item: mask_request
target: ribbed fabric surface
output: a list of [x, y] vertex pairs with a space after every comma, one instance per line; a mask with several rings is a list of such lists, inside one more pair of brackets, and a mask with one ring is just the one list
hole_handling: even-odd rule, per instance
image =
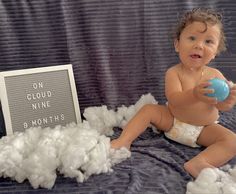
[[[123, 104], [127, 106], [136, 102], [142, 94], [151, 93], [161, 103], [165, 103], [164, 88], [164, 74], [167, 69], [178, 62], [178, 58], [174, 50], [173, 43], [171, 36], [173, 28], [183, 11], [200, 6], [215, 8], [223, 12], [228, 51], [216, 58], [212, 65], [217, 67], [225, 74], [227, 78], [236, 81], [236, 0], [203, 0], [193, 1], [165, 0], [26, 0], [0, 0], [0, 71], [56, 65], [61, 65], [71, 63], [73, 66], [81, 113], [86, 107], [105, 104], [111, 108], [115, 108]], [[183, 169], [182, 165], [185, 160], [195, 155], [197, 151], [177, 144], [170, 145], [167, 140], [153, 137], [153, 133], [149, 133], [134, 144], [134, 151], [131, 159], [115, 167], [115, 172], [111, 175], [102, 175], [94, 176], [84, 183], [78, 185], [75, 180], [58, 177], [55, 185], [52, 190], [41, 189], [33, 190], [27, 181], [21, 184], [1, 178], [0, 193], [120, 193], [185, 193], [186, 183], [191, 179]], [[235, 128], [235, 110], [222, 116], [222, 123], [231, 128]]]
[[99, 1], [95, 0], [72, 0], [68, 1], [64, 0], [19, 0], [1, 0], [0, 5], [0, 70], [6, 70], [28, 68], [72, 63], [74, 70], [81, 110], [89, 106], [105, 104], [112, 108], [122, 105], [129, 105], [133, 103], [143, 94], [151, 92], [161, 104], [165, 101], [164, 92], [164, 75], [167, 68], [178, 62], [173, 46], [171, 35], [175, 24], [182, 12], [191, 8], [199, 6], [213, 7], [219, 10], [224, 14], [225, 22], [225, 29], [228, 42], [228, 52], [218, 57], [213, 64], [223, 71], [229, 79], [234, 79], [235, 69], [236, 48], [235, 44], [236, 34], [236, 4], [233, 0], [221, 1], [183, 1], [137, 0], [129, 1], [103, 0]]

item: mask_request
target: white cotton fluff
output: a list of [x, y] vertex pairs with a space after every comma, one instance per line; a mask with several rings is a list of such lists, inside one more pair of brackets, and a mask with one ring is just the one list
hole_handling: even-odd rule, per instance
[[89, 123], [92, 128], [94, 128], [99, 131], [99, 133], [103, 134], [108, 136], [113, 135], [113, 128], [116, 127], [124, 127], [128, 122], [138, 111], [138, 110], [146, 104], [157, 104], [157, 102], [153, 96], [149, 93], [150, 94], [142, 95], [141, 97], [136, 103], [135, 105], [130, 105], [132, 106], [127, 107], [123, 105], [122, 106], [117, 108], [117, 111], [112, 110], [108, 110], [107, 106], [104, 105], [100, 107], [89, 107], [85, 109], [83, 115]]
[[112, 149], [111, 147], [110, 152], [110, 156], [112, 165], [113, 165], [117, 164], [121, 162], [127, 158], [131, 156], [131, 153], [127, 148], [123, 147], [119, 149]]
[[40, 135], [39, 129], [35, 128], [31, 130], [26, 130], [25, 133], [15, 133], [14, 135], [6, 136], [2, 137], [0, 140], [0, 175], [4, 177], [9, 177], [19, 182], [23, 182], [25, 180], [26, 176], [25, 171], [24, 173], [23, 166], [24, 156], [26, 156], [30, 154], [33, 150], [34, 144], [38, 139]]
[[119, 107], [118, 106], [117, 113], [118, 117], [122, 119], [120, 123], [119, 127], [124, 127], [128, 122], [143, 106], [147, 104], [157, 104], [157, 102], [153, 96], [149, 93], [145, 95], [142, 95], [140, 99], [134, 104], [136, 105], [132, 105], [128, 107], [123, 106]]
[[[4, 177], [9, 177], [18, 181], [19, 182], [24, 182], [22, 181], [26, 178], [25, 177], [21, 172], [21, 169], [23, 157], [21, 149], [22, 148], [25, 146], [20, 142], [23, 142], [23, 139], [21, 135], [17, 134], [16, 137], [12, 136], [6, 137], [0, 142], [0, 146], [1, 150], [0, 155], [0, 167], [1, 167], [0, 171], [0, 175]], [[20, 145], [17, 144], [19, 143]]]
[[4, 177], [8, 177], [21, 183], [27, 178], [34, 189], [41, 187], [50, 189], [54, 185], [58, 171], [67, 177], [76, 178], [78, 182], [82, 182], [87, 179], [93, 174], [106, 173], [112, 171], [112, 166], [130, 157], [131, 153], [125, 147], [118, 150], [110, 149], [110, 139], [104, 135], [111, 135], [113, 127], [122, 126], [145, 104], [150, 103], [157, 103], [151, 94], [147, 94], [142, 96], [136, 104], [129, 107], [121, 106], [116, 113], [114, 110], [108, 110], [106, 106], [96, 107], [90, 107], [85, 110], [84, 115], [87, 120], [76, 125], [72, 123], [64, 127], [58, 125], [53, 129], [49, 128], [41, 129], [40, 127], [27, 129], [24, 133], [16, 133], [13, 135], [3, 137], [0, 141], [0, 176]]
[[58, 146], [57, 141], [58, 138], [63, 137], [62, 133], [61, 128], [62, 127], [58, 126], [57, 127], [53, 129], [47, 128], [43, 130], [40, 128], [37, 129], [41, 131], [41, 135], [37, 142], [35, 142], [35, 144], [34, 148], [30, 154], [23, 160], [22, 168], [27, 176], [27, 178], [33, 187], [34, 188], [42, 187], [47, 188], [52, 188], [56, 179], [56, 170], [60, 162], [58, 157], [58, 153], [60, 149]]
[[[14, 135], [6, 136], [0, 139], [0, 177], [8, 177], [21, 183], [27, 178], [34, 189], [41, 187], [51, 189], [55, 182], [57, 175], [57, 170], [66, 177], [75, 178], [79, 182], [83, 182], [93, 174], [112, 172], [112, 166], [125, 160], [132, 154], [125, 147], [117, 150], [110, 148], [110, 139], [104, 135], [111, 134], [112, 128], [116, 126], [124, 126], [144, 104], [157, 103], [151, 94], [147, 94], [142, 96], [136, 104], [129, 107], [122, 106], [118, 108], [116, 112], [112, 110], [108, 110], [106, 106], [98, 107], [92, 107], [88, 108], [85, 114], [87, 121], [77, 124], [69, 124], [65, 127], [57, 126], [53, 129], [47, 128], [43, 129], [39, 128], [32, 128], [28, 129], [23, 133], [15, 133]], [[202, 193], [207, 194], [236, 194], [236, 166], [232, 168], [228, 165], [218, 169], [204, 169], [199, 175], [196, 180], [187, 184], [187, 194], [198, 194]]]
[[196, 179], [196, 180], [187, 184], [187, 189], [186, 194], [198, 194], [202, 193], [207, 194], [236, 194], [236, 184], [234, 175], [230, 174], [234, 171], [235, 167], [233, 169], [225, 168], [224, 167], [220, 169], [216, 168], [207, 168], [202, 170]]
[[83, 114], [86, 119], [89, 123], [91, 127], [96, 129], [100, 134], [108, 135], [109, 136], [113, 135], [113, 127], [118, 126], [121, 121], [122, 118], [118, 116], [114, 110], [109, 110], [108, 111], [107, 106], [104, 105], [100, 107], [89, 107], [85, 109]]
[[119, 151], [114, 158], [114, 153], [110, 148], [110, 138], [100, 134], [97, 130], [91, 128], [88, 122], [86, 121], [77, 125], [73, 124], [70, 124], [65, 127], [57, 126], [53, 129], [47, 128], [43, 129], [39, 128], [32, 128], [28, 129], [23, 133], [17, 133], [13, 135], [3, 137], [0, 141], [0, 175], [3, 177], [9, 177], [21, 183], [27, 178], [34, 189], [41, 187], [50, 189], [54, 185], [57, 175], [57, 171], [63, 174], [67, 177], [76, 178], [77, 182], [82, 182], [88, 178], [93, 174], [112, 172], [112, 166], [118, 162], [116, 161], [122, 161], [130, 157], [130, 151], [126, 150], [125, 154]]
[[80, 124], [80, 128], [82, 129], [72, 134], [74, 138], [70, 140], [70, 142], [68, 146], [64, 148], [63, 152], [61, 154], [61, 163], [60, 172], [66, 176], [71, 178], [75, 177], [78, 182], [82, 182], [87, 179], [90, 175], [94, 174], [98, 174], [103, 172], [107, 172], [111, 171], [111, 163], [109, 158], [110, 142], [109, 138], [99, 134], [97, 131], [91, 128], [88, 130], [89, 125], [85, 122], [85, 126], [83, 129]]
[[234, 168], [229, 168], [228, 170], [233, 179], [236, 181], [236, 166], [232, 167]]

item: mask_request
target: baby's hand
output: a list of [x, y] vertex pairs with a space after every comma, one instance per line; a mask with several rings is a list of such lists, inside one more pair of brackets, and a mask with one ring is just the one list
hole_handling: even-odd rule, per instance
[[230, 92], [228, 97], [223, 101], [218, 103], [216, 106], [219, 110], [223, 111], [227, 111], [231, 109], [232, 109], [232, 108], [236, 103], [236, 84], [230, 83], [228, 81], [228, 83], [230, 87]]
[[206, 96], [206, 94], [210, 94], [215, 92], [214, 91], [213, 89], [206, 88], [211, 85], [211, 83], [206, 81], [207, 82], [203, 82], [193, 88], [193, 93], [195, 97], [199, 100], [208, 104], [212, 104], [213, 105], [217, 104], [217, 98], [211, 97]]
[[234, 82], [228, 81], [228, 83], [230, 87], [230, 93], [226, 100], [225, 99], [225, 104], [226, 102], [229, 106], [233, 107], [236, 103], [236, 84], [232, 83]]

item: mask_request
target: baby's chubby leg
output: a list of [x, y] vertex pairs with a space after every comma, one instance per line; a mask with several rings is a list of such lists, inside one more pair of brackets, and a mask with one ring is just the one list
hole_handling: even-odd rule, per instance
[[218, 124], [214, 124], [208, 126], [203, 129], [197, 141], [198, 144], [201, 145], [208, 147], [196, 156], [184, 164], [184, 168], [194, 177], [197, 177], [201, 170], [205, 168], [212, 167], [218, 167], [224, 164], [234, 157], [236, 154], [236, 134], [231, 131], [228, 129]]
[[125, 147], [129, 149], [132, 143], [140, 134], [144, 132], [147, 127], [151, 124], [155, 126], [159, 129], [164, 131], [168, 131], [171, 127], [173, 123], [173, 117], [169, 111], [169, 110], [166, 105], [147, 104], [149, 105], [144, 105], [137, 113], [128, 123], [123, 130], [119, 138], [116, 139], [111, 142], [111, 147], [115, 149], [123, 147]]

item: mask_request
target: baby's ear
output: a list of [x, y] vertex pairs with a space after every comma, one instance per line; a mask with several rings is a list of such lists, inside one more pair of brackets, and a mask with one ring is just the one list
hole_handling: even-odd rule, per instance
[[216, 56], [217, 55], [214, 55], [211, 60], [214, 60]]
[[217, 51], [214, 56], [213, 55], [212, 60], [214, 60], [219, 54]]
[[178, 52], [179, 52], [179, 40], [177, 39], [175, 39], [174, 42], [175, 51]]

